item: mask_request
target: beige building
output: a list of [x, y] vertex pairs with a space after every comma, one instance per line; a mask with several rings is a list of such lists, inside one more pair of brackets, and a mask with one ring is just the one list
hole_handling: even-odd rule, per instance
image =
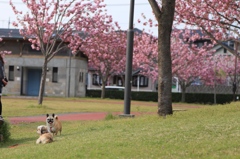
[[[19, 29], [0, 29], [0, 38], [4, 39], [0, 44], [0, 51], [6, 50], [12, 52], [11, 54], [5, 55], [5, 71], [9, 81], [8, 85], [3, 90], [3, 94], [15, 95], [34, 96], [38, 96], [40, 86], [40, 82], [44, 57], [40, 51], [34, 50], [31, 48], [31, 44], [22, 37], [19, 33]], [[86, 89], [86, 78], [88, 70], [87, 63], [87, 58], [81, 53], [73, 56], [70, 51], [66, 49], [60, 52], [48, 63], [47, 68], [47, 72], [45, 89], [44, 94], [46, 96], [75, 97], [85, 97]]]

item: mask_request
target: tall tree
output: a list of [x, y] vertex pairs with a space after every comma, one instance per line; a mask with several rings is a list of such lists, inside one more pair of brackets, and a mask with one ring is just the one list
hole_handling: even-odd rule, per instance
[[224, 81], [228, 84], [232, 84], [236, 83], [235, 88], [233, 86], [233, 100], [236, 100], [235, 96], [239, 86], [240, 80], [240, 63], [239, 59], [236, 56], [220, 54], [219, 55], [215, 55], [216, 69], [216, 71], [215, 72], [223, 77], [224, 77]]
[[190, 33], [194, 31], [190, 30], [185, 30], [181, 31], [179, 30], [175, 30], [172, 35], [173, 35], [172, 40], [172, 44], [171, 48], [173, 76], [177, 77], [181, 88], [182, 97], [181, 101], [185, 103], [185, 97], [186, 89], [197, 80], [208, 83], [214, 79], [213, 54], [214, 54], [213, 45], [206, 42], [201, 46], [198, 46], [198, 45], [194, 43], [198, 40], [201, 40], [201, 36], [197, 33]]
[[114, 31], [112, 28], [112, 31], [107, 33], [103, 33], [95, 34], [92, 38], [85, 42], [83, 46], [82, 45], [82, 49], [88, 57], [89, 67], [94, 68], [94, 69], [99, 76], [101, 80], [102, 90], [101, 94], [101, 98], [105, 98], [105, 86], [106, 86], [110, 76], [112, 75], [116, 75], [122, 73], [125, 69], [125, 63], [126, 59], [125, 55], [126, 49], [126, 33], [121, 31]]
[[[188, 26], [192, 26], [200, 28], [209, 38], [211, 38], [214, 43], [217, 43], [239, 58], [239, 46], [238, 48], [240, 42], [239, 38], [240, 34], [240, 26], [239, 28], [240, 22], [239, 20], [240, 16], [240, 1], [234, 0], [224, 0], [220, 1], [212, 0], [194, 0], [196, 1], [188, 0], [179, 0], [176, 9], [177, 15], [177, 19], [178, 23], [186, 24]], [[230, 41], [228, 40], [235, 41], [235, 48], [233, 49], [224, 45], [223, 41]], [[236, 77], [233, 85], [233, 89], [237, 88], [236, 87]], [[235, 91], [233, 91], [234, 100], [235, 98]]]
[[136, 68], [140, 69], [140, 74], [144, 75], [151, 78], [151, 79], [154, 83], [158, 78], [158, 46], [157, 39], [156, 37], [144, 32], [137, 34], [135, 32], [134, 43], [133, 63], [133, 67]]
[[79, 36], [79, 33], [86, 33], [90, 37], [92, 37], [88, 34], [95, 34], [98, 32], [105, 32], [107, 24], [112, 21], [111, 17], [106, 15], [103, 9], [104, 9], [105, 5], [103, 4], [103, 0], [88, 1], [86, 0], [74, 0], [68, 1], [54, 0], [50, 1], [46, 0], [22, 0], [22, 3], [26, 5], [28, 11], [24, 12], [17, 10], [12, 1], [10, 0], [10, 4], [14, 12], [17, 16], [17, 22], [12, 23], [17, 27], [19, 24], [21, 28], [20, 33], [21, 34], [32, 43], [32, 48], [34, 49], [41, 50], [44, 57], [44, 61], [42, 69], [42, 74], [39, 93], [38, 102], [41, 105], [43, 101], [44, 90], [46, 78], [47, 65], [52, 58], [61, 50], [67, 47], [71, 48], [73, 53], [77, 51], [82, 44], [84, 40], [83, 38]]
[[233, 54], [237, 53], [232, 49], [223, 44], [222, 41], [231, 40], [237, 41], [238, 43], [240, 42], [239, 38], [240, 34], [240, 26], [239, 28], [240, 23], [239, 18], [240, 20], [240, 1], [234, 0], [224, 0], [220, 1], [212, 0], [194, 0], [196, 1], [188, 0], [179, 0], [176, 6], [176, 21], [180, 24], [184, 24], [190, 27], [197, 27], [201, 29], [204, 33], [216, 43], [217, 43], [226, 49]]
[[156, 19], [158, 23], [158, 113], [160, 116], [164, 116], [169, 115], [173, 113], [172, 106], [172, 91], [171, 93], [172, 87], [172, 69], [171, 50], [170, 52], [171, 44], [171, 35], [175, 9], [175, 0], [148, 0], [151, 6]]
[[[185, 100], [185, 91], [194, 81], [198, 79], [205, 83], [209, 84], [213, 81], [214, 77], [213, 62], [213, 53], [216, 52], [212, 49], [213, 45], [210, 43], [205, 42], [201, 47], [194, 43], [198, 40], [202, 40], [200, 35], [191, 30], [184, 30], [174, 29], [172, 33], [171, 42], [172, 72], [173, 76], [178, 78], [179, 84], [181, 85], [182, 99], [183, 103]], [[151, 35], [142, 33], [142, 34], [135, 36], [135, 40], [134, 59], [134, 63], [137, 67], [141, 69], [140, 73], [149, 77], [153, 80], [157, 79], [158, 75], [157, 57], [158, 57], [156, 37]]]

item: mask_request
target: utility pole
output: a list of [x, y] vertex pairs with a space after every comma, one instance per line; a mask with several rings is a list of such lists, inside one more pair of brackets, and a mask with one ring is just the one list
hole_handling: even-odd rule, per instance
[[70, 93], [71, 83], [71, 59], [72, 55], [71, 51], [67, 51], [69, 52], [69, 61], [68, 59], [69, 65], [68, 78], [68, 90], [67, 88], [68, 92], [68, 95], [66, 96], [70, 97]]
[[133, 28], [134, 10], [134, 6], [135, 0], [131, 0], [130, 5], [130, 9], [129, 24], [129, 28], [127, 32], [127, 44], [126, 59], [126, 63], [125, 78], [125, 82], [124, 99], [124, 114], [123, 114], [119, 116], [126, 117], [133, 117], [135, 116], [130, 114], [131, 98], [131, 94], [132, 76], [132, 66], [133, 50], [133, 46], [134, 32]]
[[216, 79], [217, 71], [216, 67], [217, 63], [216, 59], [214, 57], [214, 104], [216, 105], [217, 102], [216, 97]]
[[236, 101], [236, 97], [237, 83], [236, 77], [237, 75], [237, 65], [238, 51], [238, 43], [239, 42], [235, 41], [235, 65], [234, 76], [233, 89], [232, 87], [233, 93], [233, 101]]
[[10, 16], [9, 18], [8, 25], [8, 30], [10, 27]]

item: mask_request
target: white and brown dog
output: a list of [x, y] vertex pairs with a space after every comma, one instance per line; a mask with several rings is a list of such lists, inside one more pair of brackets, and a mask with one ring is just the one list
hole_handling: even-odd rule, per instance
[[53, 136], [52, 134], [48, 132], [47, 127], [48, 126], [42, 125], [41, 125], [37, 127], [37, 132], [40, 136], [39, 137], [36, 141], [36, 144], [42, 144], [40, 143], [44, 144], [53, 142]]
[[46, 121], [47, 128], [48, 132], [53, 133], [53, 135], [57, 135], [58, 133], [59, 131], [61, 136], [62, 126], [62, 125], [60, 121], [59, 120], [58, 116], [54, 114], [51, 115], [51, 117], [48, 113], [46, 116], [47, 116]]

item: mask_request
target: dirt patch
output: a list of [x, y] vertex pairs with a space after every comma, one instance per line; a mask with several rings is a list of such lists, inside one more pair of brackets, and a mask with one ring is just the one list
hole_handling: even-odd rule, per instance
[[8, 147], [9, 148], [14, 148], [18, 146], [19, 146], [19, 144], [15, 144]]

